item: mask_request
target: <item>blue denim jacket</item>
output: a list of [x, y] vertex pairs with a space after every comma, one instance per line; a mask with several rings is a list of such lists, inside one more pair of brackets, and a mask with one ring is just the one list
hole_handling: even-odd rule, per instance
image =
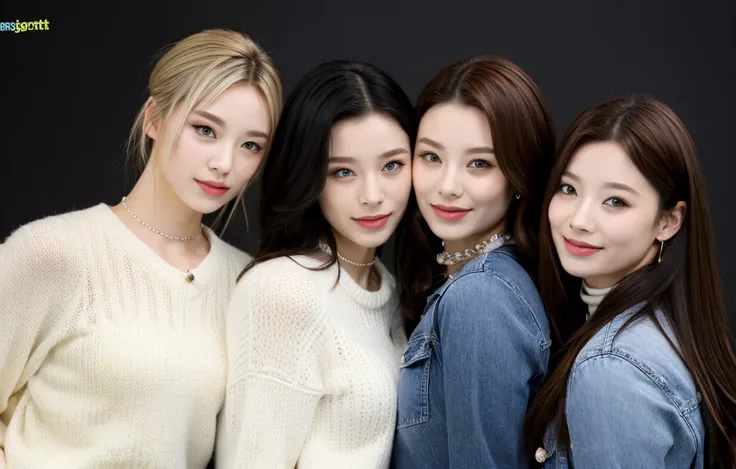
[[525, 414], [529, 400], [542, 384], [547, 373], [551, 341], [548, 321], [540, 297], [532, 280], [516, 259], [511, 246], [504, 246], [469, 262], [462, 270], [429, 297], [422, 320], [411, 336], [402, 363], [399, 382], [397, 428], [392, 459], [395, 469], [426, 468], [490, 468], [509, 469], [529, 467], [530, 462], [523, 452]]
[[[639, 305], [618, 316], [603, 328], [586, 344], [575, 361], [568, 383], [566, 413], [571, 443], [571, 450], [561, 450], [557, 445], [555, 423], [548, 426], [544, 440], [544, 448], [536, 451], [540, 461], [546, 456], [545, 469], [591, 468], [602, 469], [674, 469], [703, 468], [704, 426], [700, 409], [701, 397], [688, 370], [665, 336], [650, 318], [641, 318], [622, 329], [623, 324], [643, 305]], [[663, 315], [658, 316], [668, 336], [677, 344]]]

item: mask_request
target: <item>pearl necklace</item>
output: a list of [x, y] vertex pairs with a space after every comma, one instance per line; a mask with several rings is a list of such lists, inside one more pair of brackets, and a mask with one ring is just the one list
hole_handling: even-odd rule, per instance
[[196, 239], [200, 235], [201, 231], [195, 235], [183, 237], [179, 237], [166, 234], [155, 228], [139, 218], [128, 206], [126, 202], [126, 197], [123, 197], [121, 201], [122, 205], [130, 215], [142, 225], [151, 231], [168, 239], [178, 241], [186, 241]]
[[[360, 263], [350, 260], [341, 255], [338, 250], [337, 256], [340, 260], [346, 263], [359, 267], [367, 267], [372, 266], [376, 261], [375, 257], [371, 262], [365, 263]], [[330, 248], [326, 243], [320, 241], [318, 246], [320, 250], [329, 255], [333, 254]]]
[[474, 248], [468, 248], [463, 251], [458, 251], [451, 253], [444, 251], [437, 255], [437, 263], [443, 265], [450, 266], [475, 257], [487, 252], [489, 252], [504, 244], [511, 239], [511, 234], [495, 234], [488, 240], [483, 240], [480, 244], [476, 244]]

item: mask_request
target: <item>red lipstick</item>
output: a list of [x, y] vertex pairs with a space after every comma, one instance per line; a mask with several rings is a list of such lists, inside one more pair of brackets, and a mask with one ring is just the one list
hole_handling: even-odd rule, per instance
[[461, 219], [469, 213], [471, 209], [465, 209], [460, 207], [439, 205], [434, 205], [433, 203], [432, 208], [436, 215], [441, 218], [448, 221], [456, 221]]
[[202, 181], [195, 179], [195, 180], [204, 193], [210, 196], [221, 196], [229, 190], [229, 187], [222, 183], [215, 181]]
[[358, 218], [353, 218], [353, 220], [361, 226], [365, 228], [372, 229], [378, 229], [383, 227], [387, 222], [389, 218], [390, 214], [378, 214], [380, 215], [375, 215]]
[[590, 256], [600, 251], [603, 248], [589, 244], [582, 241], [574, 240], [563, 237], [567, 249], [570, 253], [574, 255], [583, 257]]

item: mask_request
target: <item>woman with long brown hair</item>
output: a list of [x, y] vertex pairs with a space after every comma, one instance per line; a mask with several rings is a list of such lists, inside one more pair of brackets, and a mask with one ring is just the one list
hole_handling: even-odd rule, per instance
[[567, 131], [546, 193], [540, 235], [540, 291], [549, 313], [564, 330], [573, 332], [553, 373], [533, 400], [527, 416], [528, 452], [547, 468], [573, 467], [628, 468], [734, 468], [736, 449], [736, 363], [721, 292], [705, 186], [693, 140], [674, 112], [659, 100], [647, 96], [608, 99], [583, 112]]
[[393, 458], [396, 469], [485, 467], [514, 468], [528, 467], [529, 461], [523, 450], [524, 417], [530, 397], [539, 389], [547, 373], [550, 345], [550, 327], [535, 283], [537, 225], [541, 214], [542, 193], [554, 154], [554, 131], [542, 97], [532, 79], [518, 66], [500, 57], [479, 57], [449, 65], [428, 83], [418, 99], [417, 114], [420, 121], [413, 163], [413, 181], [418, 209], [416, 221], [423, 226], [426, 236], [400, 238], [398, 246], [403, 298], [407, 330], [413, 332], [402, 360], [398, 397], [398, 421]]

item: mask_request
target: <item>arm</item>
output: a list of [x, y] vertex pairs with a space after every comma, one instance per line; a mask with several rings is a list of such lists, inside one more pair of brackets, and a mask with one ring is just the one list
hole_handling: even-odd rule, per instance
[[309, 271], [300, 272], [289, 269], [273, 270], [274, 265], [263, 265], [270, 270], [256, 268], [241, 279], [233, 296], [227, 316], [227, 345], [229, 361], [228, 387], [218, 433], [217, 465], [227, 469], [244, 467], [271, 468], [295, 468], [318, 403], [323, 393], [319, 374], [321, 342], [323, 338], [324, 323], [316, 293], [308, 277]]
[[602, 355], [585, 360], [573, 370], [568, 385], [566, 412], [572, 448], [572, 456], [576, 467], [604, 467], [610, 469], [640, 467], [650, 469], [670, 467], [666, 458], [671, 455], [673, 444], [690, 433], [678, 411], [656, 383], [629, 361], [614, 355]]
[[5, 436], [19, 395], [29, 379], [36, 371], [55, 342], [59, 340], [63, 325], [68, 318], [70, 300], [75, 293], [78, 279], [67, 248], [63, 245], [62, 236], [50, 222], [36, 222], [18, 229], [0, 246], [0, 327], [0, 469], [4, 469], [6, 461], [5, 448]]
[[547, 363], [547, 351], [542, 349], [541, 333], [534, 322], [528, 305], [505, 281], [488, 273], [476, 273], [462, 277], [449, 287], [441, 301], [438, 318], [447, 423], [450, 467], [454, 468], [475, 467], [510, 469], [529, 466], [523, 451], [524, 418], [532, 390], [545, 375]]

